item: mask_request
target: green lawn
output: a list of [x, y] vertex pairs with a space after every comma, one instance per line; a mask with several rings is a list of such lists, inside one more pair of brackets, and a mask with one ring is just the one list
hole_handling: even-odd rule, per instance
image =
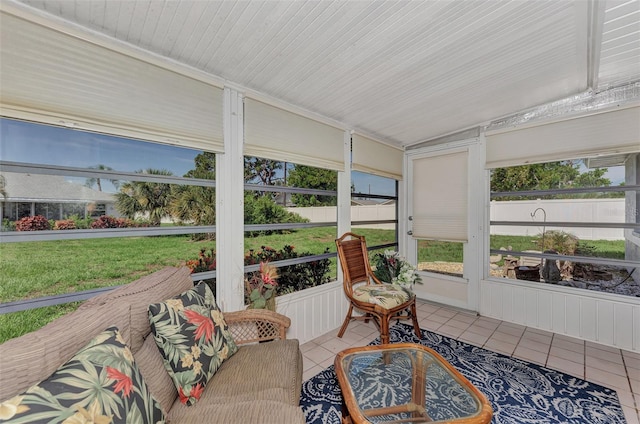
[[[190, 236], [177, 236], [138, 237], [34, 242], [6, 243], [0, 244], [0, 303], [109, 286], [125, 284], [166, 266], [183, 266], [187, 260], [196, 258], [201, 248], [215, 248], [215, 241], [192, 241]], [[287, 244], [293, 245], [297, 252], [323, 253], [326, 247], [335, 252], [336, 227], [331, 227], [301, 229], [294, 232], [245, 239], [245, 251], [265, 246], [280, 249]], [[9, 314], [0, 315], [0, 342], [34, 330], [59, 316], [74, 310], [78, 304], [68, 304]], [[462, 261], [462, 243], [421, 242], [418, 261]], [[535, 249], [531, 237], [491, 236], [491, 247], [512, 246], [513, 250]], [[593, 246], [601, 257], [624, 258], [624, 241], [593, 241], [588, 243]], [[394, 231], [388, 230], [356, 229], [357, 233], [365, 235], [369, 246], [394, 242]], [[335, 275], [336, 262], [332, 260], [331, 275]]]

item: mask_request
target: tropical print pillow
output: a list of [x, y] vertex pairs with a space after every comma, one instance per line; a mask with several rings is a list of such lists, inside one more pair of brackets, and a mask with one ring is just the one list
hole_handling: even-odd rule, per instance
[[48, 378], [19, 395], [0, 404], [0, 422], [16, 424], [21, 423], [59, 423], [70, 424], [93, 423], [97, 424], [118, 423], [164, 423], [165, 417], [159, 404], [150, 393], [134, 361], [132, 353], [125, 343], [116, 327], [111, 327], [100, 334]]
[[195, 287], [172, 299], [149, 306], [149, 316], [151, 328], [156, 342], [163, 357], [165, 366], [176, 386], [182, 403], [192, 405], [199, 400], [206, 384], [218, 369], [223, 361], [235, 353], [238, 349], [224, 320], [222, 313], [217, 306], [213, 293], [206, 283], [201, 282]]

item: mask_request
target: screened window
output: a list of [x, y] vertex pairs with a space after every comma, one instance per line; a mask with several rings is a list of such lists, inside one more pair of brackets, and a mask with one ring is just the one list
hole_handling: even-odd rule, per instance
[[[122, 285], [167, 266], [192, 266], [195, 279], [203, 269], [194, 265], [201, 257], [201, 252], [215, 236], [215, 153], [16, 120], [0, 119], [2, 142], [0, 149], [0, 212], [2, 220], [1, 246], [3, 259], [0, 265], [0, 300], [2, 312], [15, 311], [0, 315], [1, 340], [19, 335], [39, 327], [75, 306], [50, 306], [88, 298], [91, 292], [107, 286]], [[36, 310], [29, 310], [33, 305], [46, 306]], [[70, 293], [77, 296], [62, 296]]]
[[638, 267], [640, 260], [640, 240], [638, 233], [639, 153], [602, 155], [591, 159], [560, 161], [491, 169], [491, 231], [490, 239], [492, 276], [538, 283], [543, 282], [555, 285], [637, 297], [640, 293], [640, 277]]
[[277, 294], [281, 295], [324, 284], [336, 279], [335, 245], [337, 218], [336, 206], [337, 172], [333, 170], [255, 157], [245, 156], [245, 195], [244, 199], [245, 245], [245, 268], [249, 277], [258, 267], [260, 262], [268, 262], [278, 268], [278, 279]]

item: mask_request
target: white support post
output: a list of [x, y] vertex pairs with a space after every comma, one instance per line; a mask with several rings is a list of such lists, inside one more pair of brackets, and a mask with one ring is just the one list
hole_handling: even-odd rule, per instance
[[344, 145], [343, 143], [344, 152], [345, 170], [338, 172], [338, 185], [337, 208], [337, 238], [346, 232], [351, 231], [351, 157], [351, 133], [347, 129], [344, 133]]
[[216, 154], [216, 232], [217, 272], [217, 293], [216, 298], [221, 308], [225, 311], [234, 311], [244, 309], [244, 183], [243, 130], [243, 96], [238, 91], [228, 88], [224, 88], [224, 154]]

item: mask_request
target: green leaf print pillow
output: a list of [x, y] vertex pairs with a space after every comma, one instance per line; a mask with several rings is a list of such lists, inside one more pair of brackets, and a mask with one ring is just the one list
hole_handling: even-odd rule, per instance
[[199, 399], [207, 383], [221, 365], [223, 361], [233, 355], [238, 349], [218, 307], [212, 292], [206, 283], [201, 282], [195, 287], [167, 301], [149, 306], [149, 316], [151, 329], [164, 361], [165, 368], [169, 373], [177, 389], [182, 403], [192, 405]]
[[100, 334], [48, 378], [19, 395], [0, 404], [0, 423], [85, 423], [92, 422], [97, 424], [110, 423], [163, 423], [165, 418], [160, 406], [150, 393], [134, 361], [132, 353], [125, 343], [116, 327], [111, 327]]

